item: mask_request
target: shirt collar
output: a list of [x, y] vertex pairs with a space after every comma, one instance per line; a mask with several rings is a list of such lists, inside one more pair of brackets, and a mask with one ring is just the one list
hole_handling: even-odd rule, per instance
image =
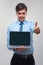
[[[20, 24], [20, 21], [18, 19], [17, 23]], [[23, 23], [24, 25], [26, 22], [26, 20], [24, 20]]]

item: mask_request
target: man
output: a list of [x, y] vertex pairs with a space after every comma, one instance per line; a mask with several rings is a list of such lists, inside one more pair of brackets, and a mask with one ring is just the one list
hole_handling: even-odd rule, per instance
[[[31, 33], [33, 36], [33, 33], [39, 34], [40, 33], [40, 29], [37, 24], [37, 21], [35, 24], [31, 21], [28, 21], [25, 19], [27, 14], [27, 7], [24, 3], [20, 3], [16, 5], [16, 10], [17, 18], [18, 18], [16, 22], [14, 23], [16, 24], [12, 24], [8, 29], [8, 39], [7, 37], [8, 41], [8, 48], [11, 49], [10, 47], [9, 46], [9, 35], [10, 31], [19, 31], [20, 29], [20, 23], [23, 23], [23, 30], [21, 31], [25, 31], [23, 32], [27, 31]], [[12, 49], [14, 52], [14, 54], [11, 60], [11, 61], [10, 65], [35, 65], [35, 61], [33, 55], [34, 50], [33, 47], [33, 40], [31, 35], [31, 42], [30, 47], [26, 48], [23, 46], [18, 47], [20, 48], [14, 48]]]

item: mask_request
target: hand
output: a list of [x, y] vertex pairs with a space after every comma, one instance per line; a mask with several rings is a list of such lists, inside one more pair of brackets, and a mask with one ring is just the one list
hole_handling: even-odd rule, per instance
[[40, 27], [39, 29], [38, 24], [36, 20], [34, 31], [37, 35], [38, 34], [40, 33]]
[[17, 51], [21, 51], [27, 49], [23, 47], [25, 46], [20, 46], [19, 48], [15, 48], [12, 50]]

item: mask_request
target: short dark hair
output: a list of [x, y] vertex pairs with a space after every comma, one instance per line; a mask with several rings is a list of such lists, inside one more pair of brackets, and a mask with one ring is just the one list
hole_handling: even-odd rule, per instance
[[16, 12], [18, 12], [20, 10], [25, 9], [27, 12], [27, 6], [23, 3], [19, 3], [18, 5], [17, 3], [15, 10], [16, 8]]

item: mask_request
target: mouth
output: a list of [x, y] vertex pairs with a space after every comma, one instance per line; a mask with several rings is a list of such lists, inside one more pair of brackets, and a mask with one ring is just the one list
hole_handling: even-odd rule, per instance
[[24, 17], [20, 17], [21, 20], [25, 18]]

